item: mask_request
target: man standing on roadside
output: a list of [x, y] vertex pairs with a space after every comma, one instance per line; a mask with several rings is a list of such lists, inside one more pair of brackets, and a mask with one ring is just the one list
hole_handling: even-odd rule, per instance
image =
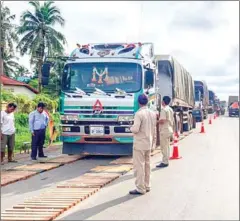
[[41, 158], [45, 158], [48, 156], [45, 156], [43, 151], [43, 147], [45, 140], [46, 129], [48, 124], [49, 118], [45, 111], [44, 112], [45, 104], [41, 102], [37, 104], [37, 109], [29, 114], [29, 127], [32, 134], [32, 140], [31, 149], [32, 147], [31, 155], [31, 159], [33, 160], [37, 160], [37, 151], [38, 153], [38, 157]]
[[5, 156], [5, 149], [7, 145], [8, 153], [8, 162], [18, 162], [14, 160], [13, 159], [14, 150], [15, 142], [15, 130], [16, 132], [14, 121], [14, 116], [13, 112], [16, 110], [17, 106], [15, 103], [9, 103], [7, 106], [5, 111], [1, 111], [1, 162], [2, 164]]
[[160, 115], [159, 125], [160, 135], [160, 145], [161, 151], [163, 156], [162, 161], [159, 165], [155, 166], [161, 168], [168, 167], [169, 163], [169, 159], [170, 143], [170, 139], [173, 133], [174, 115], [174, 113], [171, 107], [169, 106], [171, 99], [169, 96], [164, 96], [163, 98], [162, 105], [162, 109]]
[[130, 129], [134, 135], [133, 152], [133, 163], [135, 172], [136, 180], [135, 184], [137, 189], [129, 192], [131, 194], [144, 194], [150, 191], [150, 176], [151, 172], [150, 163], [150, 156], [151, 150], [154, 146], [155, 139], [156, 121], [156, 114], [147, 108], [148, 100], [146, 95], [143, 94], [138, 96], [138, 101], [140, 108], [137, 112], [134, 118], [134, 125]]

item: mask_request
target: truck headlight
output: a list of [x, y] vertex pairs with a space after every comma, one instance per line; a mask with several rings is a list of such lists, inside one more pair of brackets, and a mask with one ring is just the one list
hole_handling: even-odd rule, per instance
[[77, 121], [79, 119], [78, 115], [61, 115], [61, 120], [73, 121]]
[[126, 115], [122, 116], [118, 116], [118, 121], [122, 122], [133, 121], [134, 120], [134, 116], [132, 115]]
[[127, 133], [131, 132], [130, 128], [125, 128], [125, 132]]

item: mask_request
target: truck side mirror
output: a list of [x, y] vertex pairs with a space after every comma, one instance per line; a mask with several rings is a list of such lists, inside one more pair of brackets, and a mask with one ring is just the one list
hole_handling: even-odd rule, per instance
[[145, 73], [145, 88], [148, 88], [154, 85], [154, 72], [151, 70], [147, 70]]
[[41, 68], [42, 74], [42, 85], [45, 86], [43, 85], [48, 85], [49, 82], [50, 70], [52, 64], [48, 62], [46, 64], [45, 62], [42, 66], [42, 70]]

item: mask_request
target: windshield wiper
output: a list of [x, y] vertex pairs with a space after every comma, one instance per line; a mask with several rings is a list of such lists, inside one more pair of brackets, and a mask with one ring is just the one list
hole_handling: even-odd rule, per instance
[[125, 95], [132, 96], [132, 94], [130, 94], [123, 90], [118, 88], [114, 89], [121, 95]]
[[75, 94], [76, 93], [83, 95], [86, 95], [91, 96], [83, 90], [77, 87], [76, 88]]
[[69, 97], [73, 98], [73, 96], [78, 96], [82, 97], [81, 94], [70, 91], [71, 92], [64, 92], [63, 90], [63, 93]]
[[103, 95], [111, 96], [111, 94], [109, 94], [95, 87], [95, 91], [100, 94]]

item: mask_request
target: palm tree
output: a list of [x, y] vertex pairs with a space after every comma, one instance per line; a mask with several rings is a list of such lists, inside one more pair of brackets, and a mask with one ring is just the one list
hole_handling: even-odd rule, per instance
[[63, 46], [66, 42], [64, 35], [54, 29], [53, 27], [55, 24], [59, 24], [63, 26], [65, 22], [61, 15], [60, 10], [55, 6], [53, 1], [46, 1], [41, 5], [39, 1], [30, 1], [29, 3], [34, 9], [33, 13], [28, 10], [23, 13], [21, 17], [20, 26], [18, 29], [18, 34], [24, 35], [20, 41], [17, 47], [22, 55], [26, 54], [30, 54], [31, 58], [31, 61], [36, 61], [36, 65], [38, 70], [38, 75], [39, 83], [38, 88], [41, 93], [41, 76], [42, 78], [41, 67], [44, 60], [44, 56], [50, 56], [54, 53], [62, 53], [64, 50]]
[[18, 60], [17, 56], [16, 58], [12, 53], [7, 53], [7, 51], [4, 51], [3, 56], [3, 65], [4, 73], [6, 76], [13, 77], [16, 75], [17, 71], [17, 70], [20, 66], [16, 60]]
[[16, 32], [16, 27], [13, 23], [13, 22], [15, 19], [15, 15], [11, 15], [10, 9], [8, 7], [4, 6], [3, 5], [3, 1], [1, 2], [0, 13], [1, 18], [0, 27], [0, 51], [3, 58], [4, 49], [5, 51], [6, 49], [12, 54], [14, 54], [14, 48], [13, 43], [16, 43], [18, 40], [18, 36]]
[[29, 73], [29, 70], [25, 67], [23, 65], [19, 65], [19, 66], [16, 71], [15, 78], [21, 77], [25, 76], [25, 74]]
[[[13, 22], [15, 19], [15, 15], [11, 15], [11, 13], [9, 8], [4, 6], [2, 1], [0, 1], [0, 75], [4, 74], [4, 72], [9, 74], [12, 64], [14, 67], [16, 62], [11, 59], [14, 57], [14, 50], [13, 43], [18, 41], [18, 37], [16, 33], [16, 28]], [[8, 57], [8, 61], [4, 61], [4, 58]], [[10, 69], [4, 70], [4, 67], [9, 67]], [[8, 54], [5, 54], [6, 50]]]

